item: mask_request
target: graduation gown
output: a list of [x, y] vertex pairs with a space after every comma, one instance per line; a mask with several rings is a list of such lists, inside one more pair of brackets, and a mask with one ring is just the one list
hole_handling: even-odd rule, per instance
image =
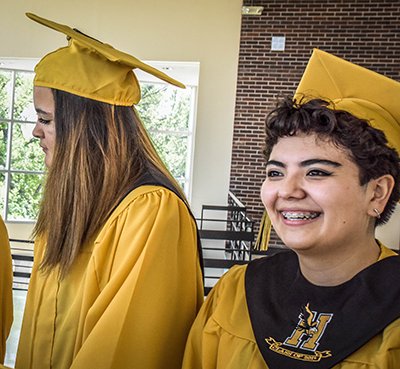
[[11, 253], [7, 229], [1, 217], [0, 218], [0, 302], [0, 363], [4, 362], [6, 347], [6, 343], [11, 327], [13, 320], [13, 298], [12, 294], [13, 272]]
[[[196, 319], [189, 336], [184, 357], [183, 369], [265, 369], [269, 368], [261, 353], [255, 337], [249, 313], [245, 287], [247, 266], [235, 266], [223, 276], [208, 296]], [[394, 369], [400, 362], [400, 319], [395, 319], [366, 343], [333, 367], [335, 369], [365, 369], [369, 368]], [[397, 254], [382, 245], [380, 260]], [[317, 363], [305, 362], [304, 368], [318, 367]], [[283, 333], [285, 337], [296, 331], [295, 324], [288, 331]], [[288, 364], [280, 368], [291, 367], [291, 360], [295, 363], [295, 359], [289, 359]], [[349, 333], [344, 330], [342, 334], [342, 339]], [[264, 340], [271, 338], [267, 332]], [[290, 346], [285, 353], [293, 351]], [[361, 323], [368, 326], [369, 320]], [[292, 318], [296, 324], [298, 316]], [[328, 355], [324, 351], [322, 355]], [[274, 344], [271, 339], [270, 345]], [[372, 321], [376, 317], [371, 317]]]
[[47, 275], [38, 270], [45, 246], [45, 240], [36, 240], [34, 264], [28, 294], [16, 362], [16, 369], [70, 368], [74, 369], [145, 368], [180, 368], [185, 344], [190, 327], [203, 300], [202, 276], [197, 248], [196, 224], [183, 201], [168, 189], [158, 186], [141, 186], [130, 192], [116, 208], [93, 242], [85, 246], [68, 275], [60, 282], [55, 271]]

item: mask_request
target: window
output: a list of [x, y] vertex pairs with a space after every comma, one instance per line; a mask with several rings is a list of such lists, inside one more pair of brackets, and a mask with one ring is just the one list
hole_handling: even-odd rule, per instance
[[[42, 192], [42, 182], [45, 169], [43, 158], [43, 153], [37, 141], [32, 135], [32, 131], [36, 122], [36, 113], [33, 106], [32, 96], [34, 72], [15, 69], [0, 69], [0, 213], [5, 221], [35, 221]], [[181, 89], [158, 81], [147, 80], [141, 83], [142, 99], [136, 107], [140, 116], [150, 135], [159, 154], [188, 197], [190, 197], [190, 190], [193, 154], [193, 134], [196, 93], [196, 86]], [[196, 69], [198, 78], [198, 65]], [[138, 78], [141, 81], [140, 72]]]
[[191, 155], [193, 124], [194, 96], [195, 88], [186, 88], [185, 90], [164, 84], [155, 84], [143, 83], [141, 86], [142, 99], [136, 107], [142, 121], [147, 129], [160, 156], [174, 177], [182, 187], [188, 197], [190, 188], [189, 175], [191, 171]]
[[32, 107], [32, 89], [33, 73], [29, 72], [10, 70], [0, 70], [0, 211], [4, 220], [34, 220], [37, 212], [41, 196], [41, 184], [43, 176], [44, 167], [42, 150], [32, 135], [36, 115]]

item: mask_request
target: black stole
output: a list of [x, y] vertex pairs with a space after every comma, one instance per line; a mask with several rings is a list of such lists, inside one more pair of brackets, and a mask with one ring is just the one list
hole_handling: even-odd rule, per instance
[[311, 284], [301, 275], [297, 256], [294, 252], [288, 251], [253, 261], [248, 265], [245, 278], [246, 298], [253, 331], [259, 348], [266, 363], [270, 369], [307, 369], [311, 368], [324, 369], [333, 367], [365, 344], [400, 316], [400, 256], [389, 257], [377, 262], [359, 273], [349, 281], [341, 285], [333, 287], [322, 287]]

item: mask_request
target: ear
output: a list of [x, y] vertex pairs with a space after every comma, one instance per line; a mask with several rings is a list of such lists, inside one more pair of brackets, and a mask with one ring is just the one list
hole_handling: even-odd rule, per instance
[[394, 178], [389, 174], [387, 174], [374, 180], [370, 182], [372, 193], [370, 204], [370, 206], [368, 210], [368, 214], [376, 218], [375, 208], [379, 213], [383, 212], [391, 194], [395, 183]]

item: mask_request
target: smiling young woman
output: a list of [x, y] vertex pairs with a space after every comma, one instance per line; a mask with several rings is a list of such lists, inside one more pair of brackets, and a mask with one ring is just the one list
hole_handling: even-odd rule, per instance
[[[376, 172], [369, 159], [367, 164], [362, 167], [357, 165], [355, 159], [363, 149], [363, 146], [371, 147], [378, 136], [365, 125], [365, 133], [360, 137], [360, 127], [348, 114], [336, 119], [334, 112], [325, 107], [327, 103], [315, 100], [304, 104], [299, 104], [298, 111], [314, 117], [307, 127], [290, 135], [299, 118], [294, 113], [290, 119], [285, 117], [286, 133], [276, 132], [276, 126], [283, 124], [277, 121], [292, 105], [292, 101], [285, 101], [272, 113], [268, 125], [269, 135], [267, 155], [267, 178], [262, 187], [261, 196], [275, 229], [285, 244], [298, 255], [302, 273], [310, 282], [320, 286], [338, 285], [347, 281], [360, 271], [377, 261], [380, 254], [380, 248], [375, 239], [374, 234], [376, 219], [376, 211], [383, 213], [395, 186], [396, 166], [388, 173], [384, 172], [365, 181], [364, 176], [370, 171]], [[318, 126], [323, 113], [325, 120], [331, 119], [331, 132], [318, 132]], [[392, 199], [387, 208], [392, 209], [395, 203]], [[340, 128], [334, 128], [335, 121], [340, 121]], [[379, 163], [385, 167], [383, 154]], [[368, 150], [371, 157], [375, 154], [373, 150]], [[388, 148], [386, 155], [395, 150]], [[346, 133], [346, 140], [339, 140]], [[382, 137], [380, 146], [385, 146]], [[395, 193], [399, 192], [397, 183]], [[391, 160], [395, 164], [395, 155]]]
[[[183, 369], [280, 369], [284, 368], [299, 369], [311, 368], [360, 369], [375, 367], [390, 369], [397, 367], [400, 359], [400, 256], [375, 239], [375, 227], [388, 221], [400, 197], [400, 160], [398, 152], [400, 148], [400, 111], [396, 100], [400, 93], [400, 84], [364, 70], [359, 76], [359, 67], [342, 63], [340, 59], [315, 51], [306, 71], [317, 70], [308, 87], [323, 93], [326, 84], [333, 86], [327, 97], [338, 90], [334, 71], [350, 85], [351, 102], [339, 109], [329, 101], [301, 96], [281, 99], [266, 119], [266, 143], [264, 153], [266, 164], [266, 178], [261, 191], [261, 197], [275, 230], [290, 250], [252, 261], [246, 266], [234, 267], [222, 277], [208, 296], [193, 325], [185, 351]], [[371, 123], [358, 116], [369, 116], [374, 124], [387, 131], [390, 144], [382, 130], [372, 127]], [[368, 86], [375, 92], [364, 101]], [[355, 101], [357, 115], [350, 109]], [[326, 66], [332, 67], [321, 77]], [[346, 100], [344, 91], [339, 100]]]
[[[375, 221], [373, 208], [383, 209], [394, 184], [392, 175], [386, 175], [361, 186], [358, 166], [351, 160], [350, 153], [318, 138], [315, 134], [297, 134], [299, 135], [281, 138], [274, 147], [267, 165], [267, 178], [262, 187], [262, 198], [275, 229], [285, 244], [299, 255], [303, 274], [313, 283], [320, 285], [340, 284], [351, 278], [356, 273], [376, 261], [380, 253], [380, 249], [374, 238]], [[321, 274], [316, 270], [316, 261]]]

